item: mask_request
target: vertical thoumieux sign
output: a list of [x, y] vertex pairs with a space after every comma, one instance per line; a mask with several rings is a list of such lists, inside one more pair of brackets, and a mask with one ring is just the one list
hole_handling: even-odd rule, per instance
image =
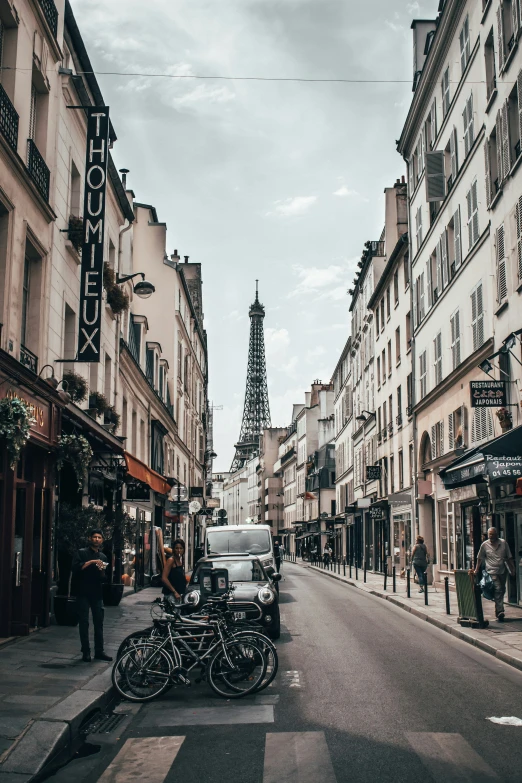
[[82, 251], [79, 325], [78, 348], [78, 361], [89, 362], [100, 362], [103, 274], [105, 208], [109, 131], [109, 107], [89, 107], [87, 115], [87, 144], [84, 201], [84, 233]]

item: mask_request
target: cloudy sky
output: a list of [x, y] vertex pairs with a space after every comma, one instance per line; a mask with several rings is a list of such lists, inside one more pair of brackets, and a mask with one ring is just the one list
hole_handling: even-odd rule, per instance
[[[113, 152], [117, 166], [130, 168], [129, 183], [139, 201], [155, 204], [160, 220], [167, 222], [169, 248], [203, 263], [205, 324], [208, 332], [211, 400], [224, 408], [215, 414], [215, 470], [228, 470], [240, 428], [248, 349], [248, 308], [254, 297], [256, 277], [260, 279], [260, 298], [266, 307], [265, 332], [272, 425], [289, 424], [292, 403], [300, 402], [313, 379], [329, 380], [349, 332], [347, 289], [365, 241], [379, 238], [383, 225], [383, 189], [404, 173], [404, 165], [395, 148], [411, 97], [412, 62], [411, 19], [436, 16], [438, 0], [374, 0], [365, 4], [357, 0], [96, 0], [70, 0], [96, 71], [148, 75], [98, 75], [98, 79], [119, 139]], [[324, 83], [163, 78], [151, 74], [279, 77], [360, 80], [364, 83]]]

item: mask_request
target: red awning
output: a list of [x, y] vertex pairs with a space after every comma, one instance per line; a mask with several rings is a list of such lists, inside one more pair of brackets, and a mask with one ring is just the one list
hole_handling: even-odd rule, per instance
[[124, 452], [125, 459], [128, 473], [134, 478], [143, 483], [148, 485], [152, 490], [160, 494], [167, 495], [170, 491], [170, 486], [161, 475], [136, 458], [131, 455], [127, 452]]

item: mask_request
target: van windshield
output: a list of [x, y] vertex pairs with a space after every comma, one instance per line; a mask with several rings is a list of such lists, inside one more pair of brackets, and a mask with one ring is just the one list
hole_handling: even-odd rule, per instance
[[231, 529], [222, 531], [207, 531], [206, 542], [206, 546], [207, 554], [238, 553], [261, 554], [265, 554], [271, 551], [270, 533], [266, 530], [254, 529], [248, 530], [235, 530]]

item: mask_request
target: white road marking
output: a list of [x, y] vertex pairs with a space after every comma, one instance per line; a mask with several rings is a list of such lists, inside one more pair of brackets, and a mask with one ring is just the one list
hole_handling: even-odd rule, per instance
[[235, 700], [228, 705], [216, 707], [177, 708], [172, 710], [150, 711], [141, 720], [140, 727], [156, 727], [202, 725], [231, 725], [240, 724], [244, 725], [266, 723], [274, 723], [274, 708], [272, 704], [261, 704], [249, 705], [237, 704]]
[[446, 783], [450, 780], [454, 783], [485, 783], [498, 780], [498, 776], [494, 771], [469, 744], [459, 733], [453, 733], [407, 732], [406, 736], [410, 744], [418, 755], [436, 783]]
[[266, 734], [263, 783], [320, 783], [337, 783], [324, 733], [320, 732], [292, 732], [270, 733]]
[[522, 719], [514, 716], [508, 717], [491, 717], [485, 718], [489, 721], [496, 724], [505, 725], [518, 726], [518, 727], [522, 726]]
[[[300, 671], [293, 670], [289, 671], [280, 672], [277, 678], [280, 682], [281, 686], [286, 687], [297, 688], [301, 688]], [[272, 686], [276, 683], [271, 683]]]
[[128, 739], [112, 762], [99, 779], [99, 783], [132, 783], [132, 781], [147, 781], [147, 783], [163, 783], [166, 778], [184, 740], [185, 736], [172, 736], [168, 737], [153, 737]]

